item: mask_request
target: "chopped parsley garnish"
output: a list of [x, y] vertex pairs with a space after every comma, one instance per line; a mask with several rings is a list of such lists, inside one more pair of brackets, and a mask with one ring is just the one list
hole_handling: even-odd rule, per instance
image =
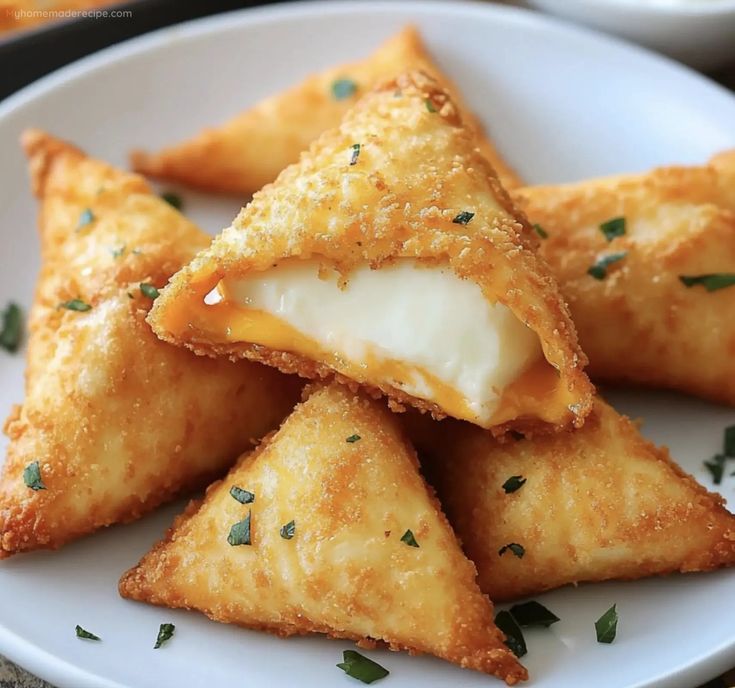
[[351, 167], [352, 166], [356, 165], [358, 159], [361, 151], [361, 144], [357, 143], [351, 146], [351, 155], [349, 163]]
[[85, 208], [80, 215], [77, 227], [77, 231], [92, 223], [96, 219], [90, 208]]
[[735, 457], [735, 425], [726, 428], [724, 434], [724, 452], [726, 456], [731, 457]]
[[96, 641], [100, 641], [101, 638], [87, 631], [77, 624], [75, 629], [76, 633], [76, 637], [82, 639]]
[[77, 298], [64, 302], [60, 303], [58, 307], [73, 311], [80, 312], [85, 312], [91, 310], [91, 305], [86, 303], [82, 300]]
[[537, 223], [533, 223], [533, 228], [540, 238], [545, 239], [547, 239], [549, 236], [548, 232], [539, 224]]
[[399, 540], [409, 546], [418, 548], [419, 546], [414, 536], [414, 535], [410, 529], [408, 529]]
[[349, 443], [353, 443], [358, 442], [361, 438], [361, 436], [357, 434], [354, 434], [346, 438], [346, 442]]
[[331, 86], [331, 90], [333, 97], [337, 100], [344, 100], [354, 95], [357, 90], [357, 86], [356, 82], [348, 78], [341, 78], [334, 81]]
[[243, 521], [239, 522], [232, 526], [227, 539], [228, 543], [232, 546], [251, 545], [251, 512], [249, 511], [247, 516]]
[[698, 285], [704, 286], [707, 291], [711, 292], [726, 288], [735, 285], [735, 273], [712, 273], [695, 276], [679, 276], [680, 281], [688, 288]]
[[561, 620], [556, 615], [543, 605], [533, 600], [524, 603], [513, 605], [509, 611], [520, 627], [526, 627], [541, 626], [548, 627]]
[[429, 98], [425, 98], [424, 102], [425, 102], [426, 107], [427, 111], [431, 113], [435, 113], [438, 111], [432, 100]]
[[143, 295], [151, 299], [156, 299], [159, 295], [159, 291], [154, 285], [147, 283], [140, 283], [140, 289]]
[[472, 212], [466, 211], [462, 211], [453, 218], [452, 222], [456, 224], [467, 225], [471, 221], [475, 214]]
[[290, 522], [281, 527], [280, 532], [280, 536], [284, 539], [290, 540], [294, 537], [295, 533], [295, 520], [291, 520]]
[[23, 472], [23, 479], [26, 486], [35, 491], [43, 490], [47, 489], [42, 479], [41, 475], [40, 466], [38, 461], [35, 461], [26, 466]]
[[521, 545], [517, 543], [510, 543], [501, 547], [498, 551], [498, 555], [501, 556], [507, 551], [511, 551], [516, 557], [521, 558], [525, 555], [525, 548]]
[[161, 193], [161, 198], [170, 205], [177, 210], [181, 211], [183, 207], [183, 200], [180, 195], [172, 191], [165, 191]]
[[336, 666], [343, 670], [347, 675], [360, 681], [366, 684], [370, 684], [389, 675], [389, 671], [377, 663], [370, 659], [353, 650], [345, 650], [343, 653], [343, 662], [337, 664]]
[[234, 499], [242, 504], [246, 504], [254, 502], [255, 498], [255, 494], [249, 491], [236, 486], [232, 486], [230, 490], [230, 494]]
[[607, 275], [607, 268], [612, 264], [624, 259], [628, 252], [619, 252], [617, 253], [609, 254], [598, 259], [596, 263], [587, 270], [588, 274], [598, 280], [603, 280]]
[[515, 476], [512, 476], [505, 481], [502, 486], [506, 494], [509, 494], [514, 492], [521, 488], [526, 482], [527, 479], [519, 475]]
[[618, 237], [626, 235], [626, 221], [624, 217], [615, 217], [599, 225], [599, 228], [607, 240], [609, 242]]
[[598, 643], [603, 643], [608, 644], [613, 642], [616, 636], [618, 617], [615, 603], [595, 622], [595, 628]]
[[111, 248], [110, 250], [113, 257], [113, 258], [117, 258], [121, 257], [124, 253], [126, 249], [126, 245], [120, 245], [122, 246]]
[[710, 462], [704, 462], [705, 466], [712, 476], [713, 483], [717, 485], [721, 484], [725, 467], [725, 463], [727, 458], [724, 454], [716, 454]]
[[527, 653], [527, 648], [522, 631], [518, 623], [509, 611], [501, 611], [496, 615], [495, 622], [496, 626], [506, 635], [505, 645], [519, 658], [523, 656]]
[[22, 337], [22, 313], [20, 308], [17, 304], [10, 302], [6, 309], [2, 311], [2, 326], [0, 330], [0, 347], [11, 353], [17, 351]]
[[159, 631], [156, 642], [153, 649], [159, 649], [169, 640], [173, 637], [175, 630], [175, 625], [170, 623], [165, 623], [160, 625]]

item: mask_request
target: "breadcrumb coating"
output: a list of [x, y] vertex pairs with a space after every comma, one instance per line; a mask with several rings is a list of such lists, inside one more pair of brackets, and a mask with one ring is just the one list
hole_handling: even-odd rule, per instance
[[[335, 377], [334, 369], [307, 359], [296, 352], [275, 352], [248, 342], [228, 341], [226, 333], [217, 329], [202, 299], [224, 277], [236, 279], [251, 272], [264, 271], [285, 259], [319, 259], [325, 267], [334, 268], [348, 280], [351, 269], [367, 264], [376, 269], [396, 258], [415, 258], [430, 264], [448, 264], [459, 277], [477, 283], [490, 303], [502, 303], [539, 336], [547, 360], [559, 372], [558, 392], [545, 408], [546, 420], [521, 416], [494, 429], [500, 434], [512, 426], [530, 432], [581, 424], [591, 406], [592, 388], [583, 370], [586, 360], [577, 343], [575, 329], [558, 289], [544, 262], [531, 250], [530, 227], [508, 198], [475, 146], [473, 133], [464, 127], [449, 94], [424, 73], [411, 73], [384, 84], [361, 100], [338, 129], [323, 134], [298, 163], [284, 170], [273, 185], [266, 186], [225, 230], [183, 270], [176, 274], [155, 304], [148, 321], [162, 339], [187, 346], [201, 354], [251, 358], [308, 377]], [[372, 392], [381, 392], [400, 404], [408, 403], [442, 416], [444, 409], [413, 397], [386, 383], [363, 379]], [[467, 226], [453, 221], [462, 212], [475, 213]], [[361, 144], [355, 164], [351, 164], [355, 144]]]
[[[702, 285], [686, 286], [680, 278], [721, 273], [735, 276], [735, 150], [723, 153], [704, 166], [658, 168], [647, 174], [614, 177], [560, 186], [523, 187], [513, 194], [515, 201], [549, 236], [540, 241], [540, 254], [546, 259], [567, 300], [584, 350], [590, 360], [589, 372], [593, 379], [617, 384], [628, 383], [677, 390], [735, 406], [735, 286], [709, 292]], [[587, 272], [601, 256], [623, 252], [625, 257], [609, 266], [605, 278], [597, 280]], [[599, 226], [615, 217], [625, 219], [625, 234], [608, 241]]]
[[[121, 595], [162, 606], [200, 610], [215, 620], [267, 631], [283, 636], [316, 632], [351, 639], [368, 648], [380, 641], [394, 650], [433, 654], [460, 666], [497, 675], [511, 685], [527, 677], [525, 670], [505, 645], [503, 635], [494, 624], [492, 604], [477, 588], [475, 567], [464, 555], [436, 500], [419, 475], [415, 452], [401, 432], [396, 418], [383, 404], [334, 385], [314, 390], [274, 434], [255, 451], [245, 456], [223, 481], [211, 485], [203, 502], [192, 502], [167, 535], [120, 582]], [[232, 527], [249, 516], [249, 545], [231, 545], [228, 539]], [[244, 504], [231, 496], [233, 487], [252, 493], [252, 502]], [[283, 537], [282, 528], [293, 521], [292, 538]], [[410, 529], [417, 546], [408, 545], [405, 534]]]
[[416, 28], [408, 25], [363, 61], [334, 67], [309, 77], [299, 84], [262, 101], [220, 126], [206, 129], [191, 139], [154, 153], [135, 151], [131, 154], [131, 164], [136, 171], [152, 176], [175, 181], [210, 191], [248, 196], [274, 180], [282, 170], [299, 159], [299, 155], [323, 132], [337, 126], [347, 111], [367, 92], [380, 81], [417, 68], [432, 74], [451, 91], [466, 120], [476, 129], [482, 153], [492, 165], [506, 189], [521, 186], [521, 181], [485, 134], [481, 123], [461, 101], [457, 88], [432, 60]]
[[[480, 588], [494, 600], [503, 601], [530, 596], [562, 585], [616, 579], [633, 579], [675, 572], [705, 571], [735, 564], [735, 517], [724, 508], [722, 496], [708, 492], [670, 458], [668, 451], [645, 440], [634, 423], [598, 398], [593, 412], [580, 430], [534, 439], [519, 439], [498, 443], [489, 434], [468, 424], [413, 422], [410, 433], [422, 456], [422, 467], [438, 493], [447, 514], [468, 556], [478, 567]], [[516, 542], [525, 549], [522, 558], [498, 552], [502, 546]], [[514, 475], [526, 481], [514, 491], [506, 492], [504, 485]]]
[[[141, 282], [161, 287], [169, 276], [210, 242], [207, 236], [152, 192], [140, 177], [123, 173], [42, 132], [30, 130], [23, 135], [34, 191], [41, 201], [40, 224], [43, 263], [30, 319], [25, 402], [13, 410], [4, 427], [10, 442], [0, 485], [0, 558], [32, 549], [53, 548], [106, 525], [136, 519], [165, 501], [191, 489], [202, 487], [229, 467], [242, 450], [276, 426], [298, 399], [299, 383], [259, 364], [202, 358], [157, 340], [144, 320], [153, 301], [140, 290]], [[23, 471], [37, 461], [45, 489], [33, 491], [24, 481]], [[77, 299], [84, 310], [71, 310], [59, 305]]]

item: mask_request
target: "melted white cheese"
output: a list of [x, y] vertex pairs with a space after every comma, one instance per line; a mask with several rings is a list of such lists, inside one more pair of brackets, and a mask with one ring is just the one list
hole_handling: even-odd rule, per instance
[[[393, 385], [416, 397], [442, 404], [435, 396], [431, 377], [459, 393], [479, 423], [486, 423], [497, 408], [503, 389], [543, 355], [538, 337], [504, 305], [487, 302], [478, 284], [459, 278], [449, 267], [425, 266], [414, 260], [404, 259], [376, 270], [361, 266], [349, 274], [346, 285], [340, 287], [336, 272], [320, 275], [317, 261], [291, 261], [239, 280], [226, 280], [225, 289], [230, 299], [247, 308], [264, 311], [277, 317], [319, 344], [320, 348], [364, 367], [367, 360], [401, 363], [405, 379], [378, 380]], [[205, 299], [208, 304], [219, 299], [216, 290]], [[365, 380], [375, 380], [367, 367]]]

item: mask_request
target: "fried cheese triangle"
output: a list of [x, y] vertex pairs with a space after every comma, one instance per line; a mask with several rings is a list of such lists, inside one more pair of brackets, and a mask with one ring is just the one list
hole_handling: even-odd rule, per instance
[[[488, 433], [467, 424], [443, 422], [427, 431], [425, 425], [410, 432], [422, 454], [422, 466], [436, 489], [467, 555], [478, 567], [480, 588], [497, 602], [528, 596], [571, 583], [637, 578], [674, 572], [705, 571], [735, 564], [735, 517], [724, 508], [722, 497], [708, 492], [670, 458], [668, 451], [643, 439], [634, 423], [598, 398], [582, 430], [547, 437], [498, 443]], [[522, 550], [506, 547], [515, 542]]]
[[420, 69], [432, 74], [450, 90], [466, 121], [471, 123], [478, 133], [478, 146], [497, 172], [505, 188], [519, 186], [521, 181], [484, 134], [482, 124], [460, 101], [459, 92], [433, 61], [416, 29], [408, 26], [383, 44], [369, 57], [359, 62], [339, 66], [311, 76], [296, 86], [263, 100], [219, 127], [206, 129], [193, 138], [155, 153], [136, 151], [131, 154], [132, 165], [138, 172], [215, 192], [250, 195], [274, 179], [284, 168], [298, 160], [299, 156], [321, 133], [338, 125], [345, 113], [368, 91], [381, 81], [411, 70]]
[[132, 520], [181, 492], [205, 485], [228, 468], [248, 444], [276, 427], [298, 399], [298, 384], [261, 365], [200, 358], [158, 340], [144, 320], [156, 291], [172, 273], [208, 244], [210, 238], [154, 194], [140, 177], [124, 173], [85, 156], [81, 151], [40, 131], [28, 131], [22, 139], [28, 155], [34, 191], [41, 201], [40, 222], [42, 268], [30, 320], [25, 402], [14, 409], [4, 427], [10, 442], [0, 486], [0, 558], [26, 550], [58, 547], [79, 536], [114, 523]]
[[316, 633], [355, 640], [363, 646], [373, 647], [378, 640], [393, 649], [432, 654], [460, 666], [496, 675], [511, 685], [526, 678], [526, 671], [504, 644], [504, 637], [494, 624], [492, 603], [477, 588], [475, 567], [464, 555], [436, 500], [419, 475], [415, 452], [403, 435], [396, 417], [381, 403], [335, 384], [315, 390], [287, 419], [279, 430], [252, 453], [245, 455], [225, 479], [210, 486], [204, 500], [192, 502], [167, 535], [119, 582], [122, 596], [163, 606], [201, 611], [214, 620], [272, 632], [280, 636]]
[[568, 302], [584, 350], [589, 357], [591, 378], [612, 383], [624, 382], [682, 391], [735, 406], [735, 251], [735, 151], [722, 154], [706, 166], [658, 168], [649, 173], [586, 181], [571, 185], [530, 187], [518, 190], [513, 196], [532, 222], [537, 223], [548, 237], [540, 240], [540, 252], [548, 262]]
[[213, 244], [173, 278], [148, 318], [159, 336], [203, 354], [250, 358], [308, 378], [330, 377], [388, 395], [397, 404], [411, 404], [436, 415], [462, 418], [502, 433], [511, 427], [534, 431], [580, 424], [591, 406], [592, 388], [583, 370], [585, 358], [577, 344], [575, 330], [553, 278], [529, 246], [528, 228], [477, 151], [448, 93], [423, 73], [412, 73], [386, 83], [364, 98], [347, 116], [340, 127], [323, 135], [297, 165], [287, 168], [275, 183], [262, 190]]

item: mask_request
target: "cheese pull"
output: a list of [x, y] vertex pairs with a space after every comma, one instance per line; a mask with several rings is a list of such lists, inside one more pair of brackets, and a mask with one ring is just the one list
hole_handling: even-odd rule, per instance
[[438, 417], [453, 416], [504, 434], [510, 427], [530, 432], [582, 424], [591, 402], [592, 388], [583, 371], [585, 359], [577, 345], [575, 331], [555, 283], [530, 247], [527, 223], [515, 209], [475, 147], [474, 133], [466, 128], [449, 94], [423, 73], [412, 73], [381, 86], [362, 100], [337, 129], [324, 134], [304, 156], [255, 197], [229, 228], [170, 281], [149, 319], [158, 336], [203, 354], [250, 358], [308, 378], [330, 378], [389, 397], [396, 409], [411, 404]]

